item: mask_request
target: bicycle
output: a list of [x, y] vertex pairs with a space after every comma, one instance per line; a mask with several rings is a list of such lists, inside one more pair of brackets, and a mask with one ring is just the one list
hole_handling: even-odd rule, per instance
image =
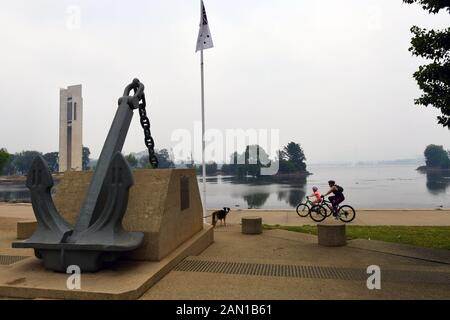
[[307, 201], [299, 204], [296, 208], [296, 210], [297, 214], [301, 217], [307, 217], [309, 214], [313, 220], [316, 221], [316, 215], [322, 216], [323, 213], [317, 208], [317, 209], [312, 210], [312, 208], [318, 207], [318, 204], [315, 204], [308, 196], [306, 197]]
[[301, 203], [297, 205], [296, 210], [297, 214], [301, 217], [307, 217], [310, 213], [311, 208], [315, 205], [314, 204], [307, 195], [306, 200], [307, 198], [306, 202]]
[[[316, 212], [316, 215], [311, 214], [311, 218], [316, 222], [320, 222], [327, 218], [327, 217], [331, 216], [334, 211], [333, 207], [331, 202], [327, 200], [322, 196], [322, 202], [316, 205], [311, 208], [311, 212]], [[337, 213], [340, 220], [344, 222], [348, 223], [354, 220], [356, 216], [356, 212], [352, 206], [348, 205], [343, 205], [338, 208]]]

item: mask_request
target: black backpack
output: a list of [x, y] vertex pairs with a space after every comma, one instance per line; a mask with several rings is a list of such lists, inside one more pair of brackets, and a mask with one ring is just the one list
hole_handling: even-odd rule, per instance
[[344, 188], [340, 187], [342, 186], [336, 185], [337, 191], [337, 192], [342, 193], [344, 192]]

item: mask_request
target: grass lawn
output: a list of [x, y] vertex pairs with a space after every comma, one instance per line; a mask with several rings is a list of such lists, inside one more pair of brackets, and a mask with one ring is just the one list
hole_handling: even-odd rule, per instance
[[[365, 239], [408, 244], [418, 246], [450, 250], [450, 226], [355, 226], [347, 225], [347, 239]], [[275, 229], [279, 229], [310, 234], [317, 235], [317, 226], [291, 226], [269, 225], [264, 225], [264, 229], [268, 230]]]

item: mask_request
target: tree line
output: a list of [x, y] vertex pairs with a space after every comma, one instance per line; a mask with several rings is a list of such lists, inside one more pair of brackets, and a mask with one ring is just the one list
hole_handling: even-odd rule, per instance
[[[51, 172], [55, 173], [59, 172], [59, 153], [57, 152], [44, 153], [37, 151], [32, 150], [28, 150], [12, 154], [8, 153], [7, 149], [3, 148], [0, 151], [0, 175], [26, 175], [30, 169], [33, 161], [37, 156], [42, 156], [46, 161]], [[83, 147], [82, 158], [82, 164], [83, 170], [89, 170], [90, 156], [90, 151], [88, 147]]]
[[[243, 153], [234, 152], [231, 156], [231, 160], [229, 164], [223, 164], [220, 170], [218, 164], [214, 162], [206, 163], [206, 171], [207, 175], [215, 175], [219, 173], [241, 177], [250, 175], [256, 177], [261, 175], [261, 168], [268, 167], [272, 165], [278, 165], [280, 174], [306, 173], [306, 158], [300, 144], [291, 142], [278, 152], [278, 158], [271, 160], [265, 150], [258, 145], [248, 145]], [[24, 151], [10, 155], [6, 149], [0, 149], [0, 174], [9, 175], [26, 175], [31, 167], [33, 160], [36, 156], [42, 156], [46, 161], [51, 172], [55, 173], [59, 172], [59, 152], [42, 153], [38, 151]], [[135, 153], [130, 153], [125, 157], [132, 169], [141, 168], [151, 168], [147, 154], [139, 155]], [[167, 149], [155, 150], [159, 163], [159, 168], [175, 168], [176, 166]], [[88, 147], [83, 147], [83, 154], [82, 158], [83, 170], [91, 170], [95, 169], [95, 161], [91, 162], [90, 155], [90, 151]], [[202, 174], [202, 166], [193, 163], [189, 163], [183, 166], [196, 169], [198, 174]]]
[[[46, 161], [51, 172], [55, 173], [59, 172], [59, 153], [57, 152], [44, 153], [37, 151], [29, 150], [11, 154], [4, 147], [0, 151], [0, 175], [26, 175], [31, 167], [34, 158], [41, 155]], [[148, 154], [140, 156], [133, 153], [126, 156], [127, 161], [133, 169], [138, 168], [150, 168], [149, 159]], [[167, 149], [163, 149], [156, 152], [159, 162], [159, 168], [175, 168], [175, 164], [171, 159]], [[95, 170], [95, 161], [91, 162], [90, 155], [91, 153], [89, 147], [83, 147], [82, 160], [82, 170]]]
[[[149, 158], [148, 154], [146, 154], [139, 156], [135, 153], [130, 153], [125, 157], [132, 169], [143, 168], [148, 169], [152, 168], [149, 162]], [[172, 159], [167, 149], [162, 149], [160, 150], [155, 150], [156, 157], [158, 158], [158, 162], [159, 164], [158, 168], [163, 169], [171, 168], [175, 168], [175, 164]]]
[[[255, 177], [260, 176], [261, 168], [270, 166], [274, 164], [279, 166], [279, 174], [307, 173], [306, 168], [306, 158], [300, 144], [291, 142], [278, 152], [278, 158], [274, 160], [270, 160], [265, 150], [258, 145], [248, 145], [243, 153], [234, 152], [230, 157], [230, 163], [221, 166], [215, 162], [208, 162], [205, 166], [207, 175], [214, 175], [221, 174], [241, 177], [250, 175]], [[155, 152], [159, 162], [159, 168], [173, 168], [177, 167], [166, 148]], [[148, 156], [144, 155], [140, 157], [132, 153], [125, 157], [132, 168], [150, 168]], [[197, 174], [201, 175], [203, 169], [201, 164], [189, 163], [183, 163], [178, 166], [196, 169]], [[256, 154], [250, 151], [255, 150]]]

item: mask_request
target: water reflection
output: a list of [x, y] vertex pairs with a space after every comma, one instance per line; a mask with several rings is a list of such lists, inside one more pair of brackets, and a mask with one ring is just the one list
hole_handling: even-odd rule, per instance
[[[332, 178], [339, 182], [346, 190], [347, 202], [356, 207], [365, 208], [433, 208], [438, 205], [446, 208], [450, 208], [450, 171], [442, 172], [430, 172], [421, 174], [416, 170], [417, 166], [412, 165], [408, 166], [359, 166], [353, 167], [337, 166], [319, 166], [310, 170], [315, 174], [306, 178], [299, 177], [266, 177], [254, 178], [250, 177], [238, 178], [227, 176], [207, 176], [207, 200], [209, 208], [221, 208], [225, 206], [238, 208], [285, 209], [293, 208], [304, 199], [306, 193], [310, 193], [313, 185], [318, 186], [322, 192], [326, 191], [328, 178]], [[29, 192], [25, 186], [25, 181], [16, 181], [10, 182], [3, 179], [0, 182], [0, 201], [30, 201]], [[201, 177], [198, 178], [200, 192], [202, 192]], [[53, 187], [52, 192], [57, 189]]]
[[426, 175], [426, 186], [428, 190], [431, 194], [436, 195], [444, 193], [446, 193], [447, 189], [450, 185], [450, 172], [445, 173], [439, 172], [427, 172]]
[[306, 194], [306, 193], [303, 187], [301, 189], [297, 186], [289, 186], [291, 187], [289, 191], [282, 191], [278, 192], [277, 196], [279, 201], [284, 201], [294, 208], [295, 207], [305, 198]]
[[[246, 208], [250, 209], [277, 208], [292, 208], [297, 206], [305, 196], [306, 177], [299, 176], [289, 177], [267, 176], [255, 178], [256, 177], [209, 176], [206, 179], [208, 185], [207, 190], [208, 206], [215, 208], [219, 208], [225, 206]], [[199, 176], [198, 181], [201, 186], [202, 180]]]
[[250, 177], [244, 178], [227, 178], [233, 184], [243, 184], [251, 186], [267, 186], [269, 190], [268, 192], [255, 191], [252, 193], [247, 193], [242, 197], [247, 204], [249, 209], [259, 209], [264, 207], [271, 194], [277, 195], [278, 203], [283, 201], [291, 207], [296, 207], [302, 200], [305, 196], [306, 177], [294, 178], [283, 178], [267, 176], [263, 177], [255, 178]]
[[26, 187], [24, 182], [18, 181], [20, 182], [8, 182], [0, 184], [0, 202], [30, 202], [30, 195], [29, 191]]
[[[31, 203], [31, 197], [29, 189], [26, 186], [26, 181], [21, 179], [13, 179], [9, 182], [7, 178], [0, 182], [0, 202], [6, 202], [27, 203]], [[59, 180], [58, 178], [53, 177], [54, 181], [54, 186], [51, 190], [51, 194], [54, 195], [56, 191]]]
[[255, 194], [245, 195], [243, 197], [244, 201], [248, 204], [248, 209], [259, 209], [264, 206], [270, 196], [270, 193], [253, 193]]

